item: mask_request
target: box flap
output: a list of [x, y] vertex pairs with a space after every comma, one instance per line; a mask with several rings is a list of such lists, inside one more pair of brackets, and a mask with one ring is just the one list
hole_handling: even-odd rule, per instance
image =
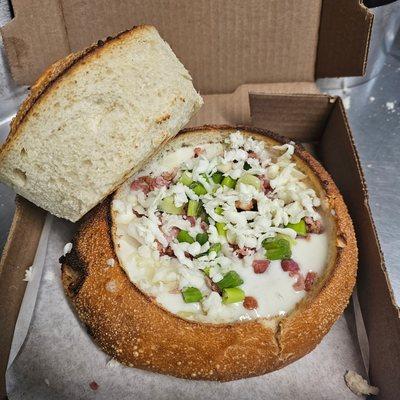
[[332, 1], [328, 0], [324, 0], [321, 12], [321, 18], [318, 47], [317, 60], [315, 74], [316, 78], [364, 75], [366, 66], [371, 32], [373, 20], [373, 14], [362, 4], [362, 0], [338, 0]]
[[[139, 24], [154, 24], [193, 76], [195, 85], [203, 94], [233, 92], [240, 84], [269, 82], [314, 81], [315, 77], [349, 74], [361, 74], [366, 55], [367, 39], [372, 17], [360, 4], [358, 0], [281, 0], [277, 1], [253, 0], [189, 0], [155, 0], [144, 2], [140, 0], [81, 0], [13, 0], [15, 19], [1, 29], [13, 77], [19, 84], [31, 84], [49, 64], [72, 51], [76, 51], [102, 38]], [[320, 29], [321, 5], [322, 9], [322, 24]], [[322, 39], [318, 46], [319, 31]]]
[[[399, 309], [396, 305], [380, 249], [368, 202], [368, 197], [363, 175], [342, 102], [340, 98], [333, 98], [326, 95], [290, 96], [274, 96], [257, 94], [251, 97], [251, 113], [254, 117], [252, 121], [254, 125], [277, 131], [298, 140], [303, 140], [304, 135], [301, 129], [296, 130], [296, 124], [300, 122], [300, 126], [304, 126], [303, 119], [308, 120], [309, 126], [314, 128], [316, 139], [319, 131], [318, 154], [324, 166], [331, 175], [341, 192], [354, 222], [359, 250], [359, 265], [357, 281], [358, 295], [369, 343], [369, 376], [372, 383], [380, 388], [379, 399], [394, 399], [400, 392], [400, 383], [398, 367], [400, 363], [400, 318]], [[285, 111], [285, 123], [275, 122], [271, 108], [276, 106], [280, 116], [279, 97], [289, 106]], [[318, 109], [323, 120], [316, 124]], [[271, 122], [262, 116], [262, 112], [272, 117]], [[304, 102], [313, 102], [313, 108], [304, 106]], [[297, 113], [296, 110], [302, 110], [303, 114]]]
[[[250, 106], [252, 122], [255, 126], [268, 127], [268, 129], [286, 136], [294, 137], [302, 142], [306, 142], [319, 140], [327, 121], [329, 115], [336, 99], [322, 94], [289, 94], [285, 95], [279, 94], [256, 94], [252, 93], [250, 96]], [[285, 118], [281, 117], [285, 114]]]
[[[359, 222], [355, 225], [359, 251], [359, 267], [357, 280], [358, 290], [358, 295], [369, 343], [370, 367], [370, 378], [374, 385], [380, 387], [380, 398], [391, 399], [396, 397], [400, 391], [399, 367], [400, 363], [400, 313], [395, 301], [384, 263], [383, 258], [368, 202], [368, 196], [363, 175], [342, 102], [339, 98], [332, 111], [320, 147], [320, 155], [325, 165], [339, 187], [348, 207], [353, 220]], [[335, 155], [334, 148], [342, 148], [340, 160]]]
[[208, 124], [250, 125], [251, 125], [251, 120], [249, 102], [249, 93], [285, 94], [294, 93], [319, 93], [319, 92], [314, 82], [286, 82], [284, 83], [254, 84], [247, 84], [239, 86], [233, 93], [227, 94], [213, 94], [204, 96], [204, 105], [196, 115], [189, 123], [190, 127]]
[[16, 208], [11, 228], [3, 252], [0, 262], [0, 325], [1, 329], [0, 342], [0, 395], [5, 391], [5, 373], [15, 325], [24, 293], [26, 284], [23, 280], [25, 276], [26, 269], [32, 265], [41, 233], [45, 218], [46, 212], [18, 195], [16, 201]]

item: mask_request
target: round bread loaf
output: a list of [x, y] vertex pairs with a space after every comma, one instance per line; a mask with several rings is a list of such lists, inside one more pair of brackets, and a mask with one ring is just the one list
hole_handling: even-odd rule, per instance
[[[66, 294], [74, 306], [78, 315], [95, 341], [106, 353], [126, 365], [183, 378], [194, 379], [226, 381], [264, 374], [281, 368], [307, 354], [318, 344], [344, 310], [354, 287], [357, 267], [357, 247], [352, 223], [342, 197], [332, 179], [322, 166], [299, 145], [295, 145], [293, 159], [298, 169], [307, 176], [311, 186], [321, 200], [321, 208], [326, 222], [329, 226], [329, 254], [324, 270], [304, 297], [287, 313], [227, 323], [212, 323], [186, 319], [170, 311], [129, 278], [118, 256], [115, 216], [111, 206], [112, 195], [84, 217], [74, 238], [72, 251], [62, 258], [62, 280]], [[156, 156], [156, 161], [166, 152], [189, 145], [195, 146], [207, 143], [221, 143], [237, 128], [243, 136], [253, 138], [271, 146], [289, 143], [289, 140], [267, 131], [253, 128], [220, 126], [206, 126], [184, 130]]]

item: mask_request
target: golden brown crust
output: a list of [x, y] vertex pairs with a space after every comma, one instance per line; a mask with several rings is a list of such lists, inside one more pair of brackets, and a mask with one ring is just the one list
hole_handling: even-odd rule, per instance
[[106, 47], [115, 42], [123, 40], [126, 35], [139, 32], [140, 30], [149, 28], [147, 25], [134, 27], [129, 30], [124, 31], [113, 37], [109, 37], [103, 41], [101, 40], [85, 49], [79, 52], [72, 53], [54, 63], [44, 71], [31, 88], [28, 96], [21, 105], [16, 115], [11, 122], [9, 134], [5, 142], [0, 148], [0, 161], [7, 150], [13, 141], [17, 139], [18, 135], [18, 129], [31, 112], [34, 112], [35, 104], [39, 102], [42, 96], [50, 93], [56, 81], [63, 75], [67, 75], [78, 62], [84, 63], [87, 58], [92, 57], [96, 57], [103, 47]]
[[[329, 175], [314, 158], [297, 145], [296, 155], [305, 162], [318, 178], [326, 193], [331, 209], [334, 210], [339, 241], [336, 262], [327, 275], [296, 308], [291, 314], [277, 322], [264, 320], [230, 324], [215, 325], [186, 321], [164, 310], [133, 285], [117, 262], [113, 268], [107, 267], [107, 259], [117, 260], [111, 236], [110, 197], [87, 215], [73, 241], [73, 250], [62, 262], [63, 285], [80, 318], [87, 326], [90, 334], [103, 350], [124, 364], [184, 378], [228, 381], [263, 374], [280, 368], [308, 353], [318, 344], [346, 307], [355, 282], [357, 263], [357, 247], [352, 223], [340, 193]], [[242, 128], [250, 133], [264, 135], [280, 142], [289, 141], [270, 132], [251, 128]], [[183, 131], [187, 134], [201, 130], [232, 130], [232, 127], [208, 126]]]

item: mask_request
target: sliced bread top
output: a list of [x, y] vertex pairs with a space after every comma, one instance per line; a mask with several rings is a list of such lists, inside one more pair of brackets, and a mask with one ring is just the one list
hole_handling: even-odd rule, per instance
[[24, 197], [55, 215], [75, 222], [115, 189], [185, 125], [202, 104], [202, 99], [193, 87], [190, 75], [153, 26], [139, 26], [93, 46], [81, 52], [70, 55], [51, 66], [37, 81], [12, 123], [9, 137], [0, 150], [0, 179]]

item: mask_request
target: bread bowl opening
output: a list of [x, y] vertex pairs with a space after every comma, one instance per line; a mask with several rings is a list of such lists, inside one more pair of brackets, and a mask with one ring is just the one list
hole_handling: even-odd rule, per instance
[[216, 132], [195, 132], [182, 135], [171, 142], [157, 158], [149, 163], [118, 190], [112, 202], [113, 238], [118, 259], [131, 281], [146, 294], [154, 298], [160, 306], [184, 319], [209, 323], [230, 323], [262, 318], [282, 317], [291, 312], [324, 277], [336, 254], [331, 245], [336, 230], [331, 211], [322, 205], [326, 203], [324, 190], [306, 163], [294, 155], [294, 144], [278, 142], [272, 138], [233, 129], [226, 129]]

